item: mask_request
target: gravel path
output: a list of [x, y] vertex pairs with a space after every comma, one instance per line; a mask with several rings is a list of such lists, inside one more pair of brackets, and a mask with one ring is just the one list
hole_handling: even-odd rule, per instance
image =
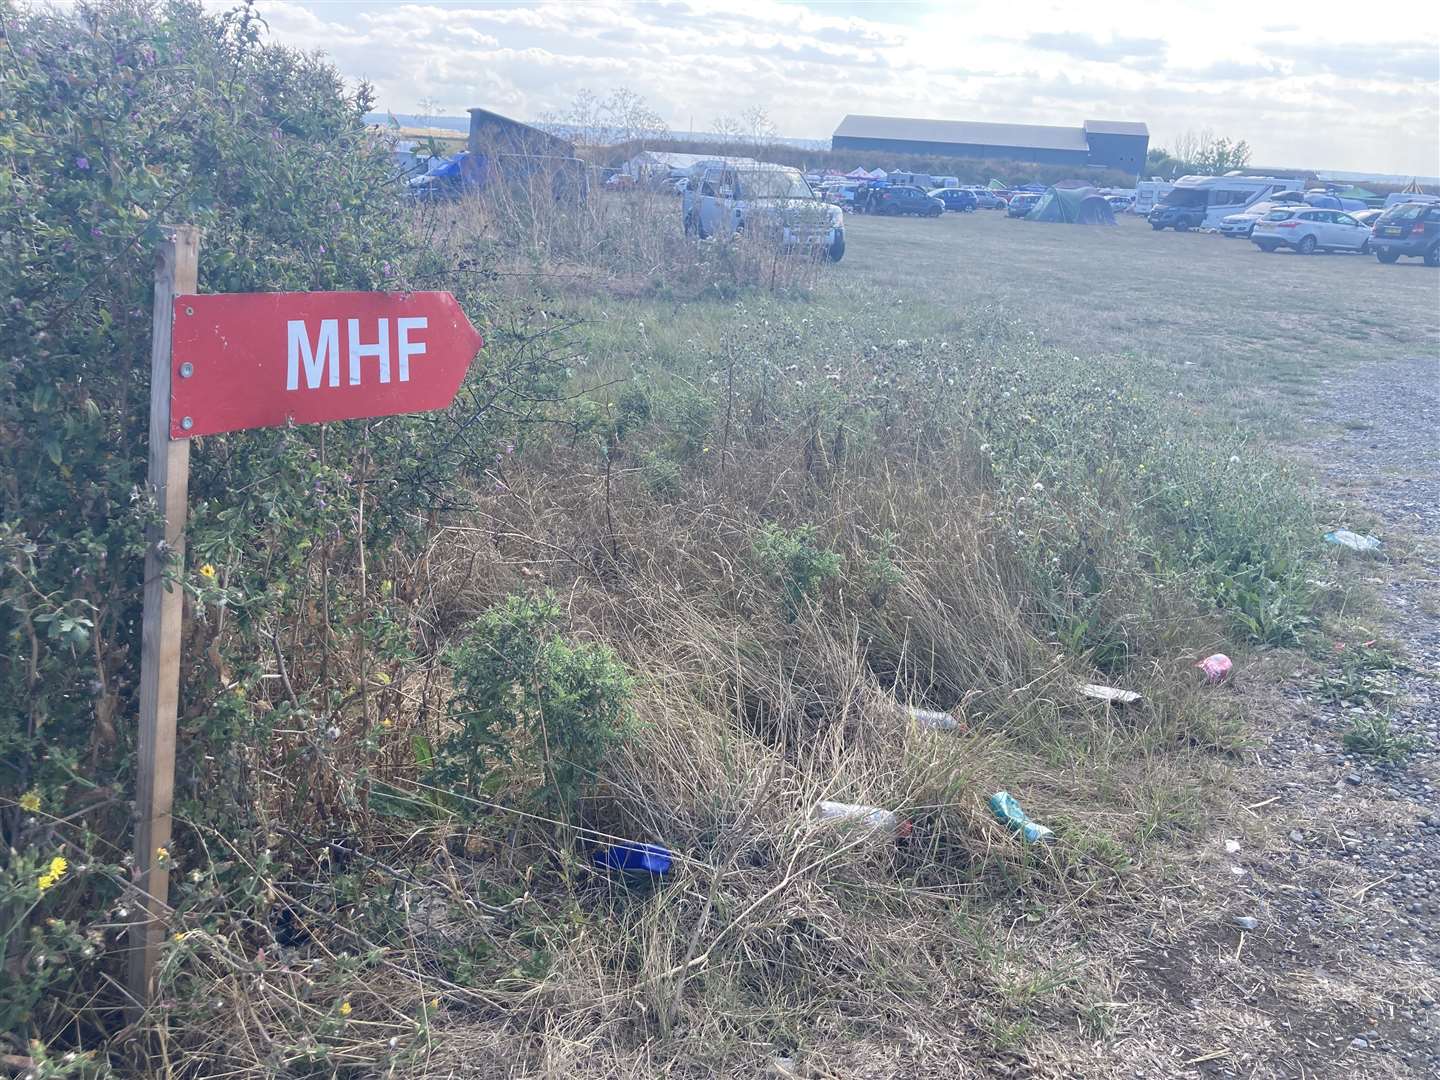
[[[1315, 687], [1320, 670], [1289, 673], [1288, 707], [1276, 710], [1254, 779], [1276, 815], [1269, 849], [1254, 867], [1250, 889], [1277, 967], [1310, 984], [1311, 998], [1290, 996], [1295, 1008], [1286, 1020], [1296, 1071], [1266, 1071], [1273, 1076], [1440, 1077], [1440, 799], [1440, 398], [1440, 360], [1416, 359], [1370, 369], [1356, 377], [1324, 380], [1326, 405], [1312, 422], [1320, 433], [1310, 446], [1318, 473], [1338, 505], [1332, 526], [1378, 535], [1386, 545], [1382, 557], [1336, 554], [1376, 589], [1385, 609], [1373, 636], [1397, 641], [1404, 668], [1377, 676], [1377, 689], [1397, 696], [1338, 701]], [[1413, 743], [1413, 751], [1397, 764], [1346, 752], [1343, 739], [1357, 718], [1388, 711], [1392, 733]]]

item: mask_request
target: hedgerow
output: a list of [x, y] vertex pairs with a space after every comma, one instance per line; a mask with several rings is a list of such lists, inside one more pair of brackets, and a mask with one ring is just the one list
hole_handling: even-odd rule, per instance
[[[189, 222], [203, 229], [198, 277], [201, 292], [402, 289], [431, 282], [438, 271], [402, 198], [388, 148], [361, 120], [373, 104], [367, 85], [350, 91], [327, 61], [264, 42], [261, 23], [248, 5], [214, 16], [191, 0], [108, 0], [61, 12], [0, 1], [0, 530], [0, 846], [0, 946], [7, 976], [0, 994], [0, 1039], [18, 1050], [63, 1031], [70, 1046], [85, 1046], [113, 1021], [118, 954], [125, 942], [145, 528], [155, 512], [145, 484], [153, 253], [163, 225]], [[437, 522], [453, 504], [456, 476], [497, 476], [530, 411], [564, 375], [564, 357], [518, 315], [494, 334], [487, 357], [450, 414], [198, 439], [191, 459], [189, 557], [166, 571], [186, 599], [172, 900], [181, 911], [254, 877], [272, 813], [333, 823], [364, 815], [371, 770], [383, 769], [380, 738], [397, 703], [422, 693], [406, 677], [418, 655], [435, 646], [434, 626], [417, 626], [412, 572]], [[485, 273], [469, 273], [456, 290], [474, 313], [484, 308]], [[263, 889], [235, 903], [234, 917], [268, 917]], [[231, 845], [218, 875], [204, 837]]]

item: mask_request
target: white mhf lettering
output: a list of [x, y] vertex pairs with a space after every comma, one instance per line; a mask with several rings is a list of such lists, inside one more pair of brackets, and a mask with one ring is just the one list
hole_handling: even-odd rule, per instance
[[[326, 319], [319, 322], [318, 335], [313, 346], [304, 320], [288, 320], [287, 325], [288, 347], [286, 390], [299, 390], [300, 372], [303, 365], [307, 389], [319, 389], [323, 378], [331, 388], [340, 386], [339, 319]], [[361, 342], [360, 319], [347, 319], [347, 338], [348, 382], [352, 387], [361, 385], [361, 361], [373, 356], [378, 362], [379, 383], [387, 384], [391, 382], [391, 358], [389, 318], [377, 318], [377, 340], [374, 344]], [[410, 338], [413, 332], [429, 328], [427, 317], [403, 317], [396, 320], [396, 341], [397, 377], [400, 382], [410, 382], [410, 359], [427, 353], [426, 342]]]
[[339, 387], [339, 355], [338, 320], [321, 320], [316, 346], [312, 348], [304, 320], [288, 320], [287, 325], [288, 341], [287, 390], [297, 390], [299, 386], [299, 368], [303, 359], [308, 389], [318, 389], [328, 361], [329, 376], [328, 383], [331, 387]]

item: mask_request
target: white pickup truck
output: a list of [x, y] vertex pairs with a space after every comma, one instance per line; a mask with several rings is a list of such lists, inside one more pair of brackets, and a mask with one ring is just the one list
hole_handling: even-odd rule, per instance
[[845, 253], [844, 219], [841, 207], [828, 203], [814, 193], [798, 169], [775, 165], [721, 165], [708, 166], [690, 179], [683, 196], [682, 210], [685, 232], [703, 239], [731, 232], [763, 229], [774, 233], [778, 243], [787, 248], [819, 248], [830, 261], [839, 261]]

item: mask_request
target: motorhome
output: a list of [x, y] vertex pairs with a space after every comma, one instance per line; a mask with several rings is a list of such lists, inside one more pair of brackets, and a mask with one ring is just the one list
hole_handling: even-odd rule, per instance
[[1131, 209], [1135, 214], [1146, 215], [1157, 204], [1161, 197], [1170, 191], [1174, 186], [1171, 181], [1153, 180], [1140, 180], [1135, 187], [1135, 202]]
[[1218, 228], [1223, 219], [1276, 192], [1305, 190], [1302, 180], [1286, 178], [1229, 175], [1220, 177], [1204, 176], [1185, 176], [1176, 180], [1172, 189], [1161, 197], [1148, 216], [1151, 227], [1158, 231], [1168, 226], [1180, 231], [1207, 228]]

